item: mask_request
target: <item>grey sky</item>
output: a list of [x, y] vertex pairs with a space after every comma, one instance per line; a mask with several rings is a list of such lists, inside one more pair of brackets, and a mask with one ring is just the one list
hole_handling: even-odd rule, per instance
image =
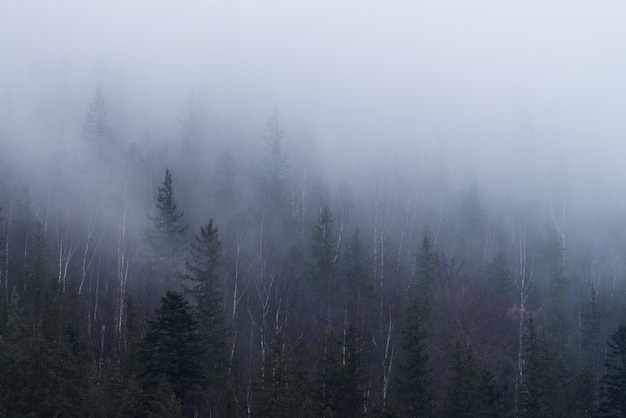
[[173, 121], [178, 108], [192, 89], [205, 89], [215, 112], [227, 114], [237, 108], [262, 120], [275, 103], [284, 111], [285, 123], [307, 128], [316, 140], [337, 155], [356, 142], [390, 150], [431, 141], [443, 141], [448, 153], [480, 154], [494, 160], [508, 148], [521, 124], [530, 124], [538, 150], [551, 156], [566, 144], [571, 160], [592, 154], [608, 158], [624, 150], [626, 95], [626, 4], [616, 1], [300, 1], [296, 0], [238, 1], [25, 1], [3, 0], [0, 4], [0, 86], [25, 108], [37, 105], [62, 78], [73, 93], [71, 104], [82, 112], [95, 84], [105, 82], [124, 86], [126, 106], [134, 112], [163, 115]]

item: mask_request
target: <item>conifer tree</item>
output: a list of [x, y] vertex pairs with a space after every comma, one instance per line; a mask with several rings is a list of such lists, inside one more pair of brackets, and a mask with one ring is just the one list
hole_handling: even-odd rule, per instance
[[276, 333], [275, 337], [265, 357], [256, 386], [254, 401], [254, 415], [261, 417], [290, 417], [291, 415], [287, 408], [288, 400], [289, 380], [287, 366], [286, 352], [281, 333]]
[[329, 293], [330, 289], [333, 285], [332, 279], [335, 272], [337, 255], [335, 236], [333, 231], [334, 221], [330, 209], [325, 205], [320, 211], [318, 221], [313, 230], [312, 243], [312, 247], [313, 263], [312, 268], [313, 280], [324, 292]]
[[280, 112], [275, 107], [267, 121], [267, 123], [263, 138], [265, 142], [265, 157], [263, 163], [261, 172], [263, 188], [270, 202], [274, 204], [277, 208], [285, 208], [288, 202], [289, 195], [289, 187], [291, 182], [289, 156], [283, 151], [283, 132], [280, 120]]
[[418, 253], [415, 257], [415, 293], [416, 301], [425, 315], [429, 314], [433, 306], [433, 295], [437, 270], [437, 255], [435, 251], [435, 246], [432, 241], [431, 232], [426, 226], [423, 231], [421, 244], [418, 249]]
[[397, 395], [396, 406], [402, 416], [411, 417], [421, 417], [428, 416], [432, 410], [434, 401], [430, 387], [433, 381], [428, 368], [428, 358], [426, 340], [426, 332], [423, 309], [415, 302], [410, 302], [406, 309], [402, 326], [400, 343], [402, 350], [400, 354], [395, 382], [395, 386]]
[[207, 346], [207, 354], [206, 358], [209, 374], [209, 380], [215, 388], [223, 382], [226, 363], [226, 340], [228, 333], [225, 323], [221, 292], [221, 278], [219, 273], [221, 244], [219, 236], [218, 228], [213, 226], [213, 222], [211, 218], [207, 225], [200, 228], [200, 234], [196, 236], [195, 243], [191, 244], [190, 255], [186, 264], [185, 282], [184, 284], [186, 292], [192, 296], [195, 303], [194, 308], [196, 312], [201, 335], [205, 338]]
[[139, 358], [142, 365], [140, 376], [147, 391], [153, 394], [163, 376], [170, 385], [175, 395], [181, 399], [188, 389], [194, 384], [205, 386], [207, 382], [206, 368], [204, 363], [206, 348], [200, 333], [198, 324], [188, 303], [182, 294], [169, 290], [161, 300], [161, 306], [157, 309], [155, 320], [148, 322], [149, 328], [142, 342], [142, 346]]
[[180, 274], [185, 250], [184, 234], [189, 226], [183, 222], [184, 213], [178, 210], [172, 184], [172, 176], [169, 169], [166, 169], [161, 184], [158, 189], [155, 215], [148, 215], [148, 219], [152, 222], [152, 227], [144, 231], [144, 240], [148, 248], [149, 266], [152, 274], [168, 285]]
[[522, 342], [523, 350], [523, 366], [521, 372], [521, 380], [518, 385], [517, 404], [517, 409], [519, 417], [540, 417], [549, 416], [551, 387], [550, 364], [547, 343], [544, 332], [539, 333], [535, 327], [534, 317], [530, 315], [526, 323], [526, 327]]
[[356, 325], [350, 323], [344, 331], [343, 340], [338, 340], [332, 331], [327, 336], [326, 347], [324, 356], [321, 389], [322, 415], [326, 417], [340, 416], [345, 417], [359, 417], [364, 415], [364, 408], [366, 399], [363, 385], [365, 378], [362, 349], [362, 338]]
[[347, 303], [357, 305], [355, 309], [360, 309], [362, 304], [373, 295], [374, 289], [371, 279], [371, 270], [366, 257], [363, 240], [360, 235], [359, 229], [357, 227], [350, 238], [343, 260], [342, 272], [348, 289]]
[[100, 164], [110, 163], [113, 156], [114, 148], [114, 143], [108, 119], [105, 99], [100, 86], [98, 86], [94, 96], [90, 102], [87, 109], [82, 126], [82, 138], [88, 154], [93, 160]]
[[479, 418], [498, 417], [502, 415], [500, 401], [500, 395], [496, 387], [493, 375], [479, 363], [471, 346], [464, 346], [457, 342], [452, 366], [453, 377], [447, 392], [444, 410], [444, 416], [452, 418], [463, 417], [472, 417]]

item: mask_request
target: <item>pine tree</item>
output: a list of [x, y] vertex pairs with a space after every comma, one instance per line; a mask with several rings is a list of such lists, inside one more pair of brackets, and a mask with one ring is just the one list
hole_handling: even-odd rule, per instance
[[515, 287], [515, 283], [512, 277], [512, 266], [508, 256], [502, 251], [498, 251], [492, 258], [486, 267], [486, 277], [489, 283], [494, 287], [498, 294], [498, 295], [503, 297], [507, 300], [513, 296], [513, 292]]
[[152, 222], [152, 227], [144, 231], [144, 240], [148, 248], [149, 266], [152, 274], [168, 285], [180, 274], [182, 261], [185, 250], [184, 235], [189, 225], [183, 223], [183, 212], [178, 211], [177, 205], [172, 185], [172, 176], [168, 168], [166, 169], [161, 184], [158, 188], [158, 193], [156, 205], [156, 216], [148, 215], [148, 219]]
[[343, 340], [338, 340], [332, 331], [327, 336], [323, 365], [321, 388], [322, 415], [326, 417], [359, 417], [364, 415], [365, 393], [363, 386], [365, 378], [362, 348], [362, 338], [356, 325], [350, 323], [344, 331]]
[[291, 416], [287, 408], [288, 404], [289, 377], [288, 376], [286, 352], [281, 333], [276, 333], [275, 337], [269, 348], [264, 360], [256, 386], [254, 394], [254, 416], [265, 417], [283, 417], [287, 418]]
[[311, 249], [313, 257], [312, 272], [314, 282], [325, 294], [330, 294], [331, 288], [334, 284], [332, 280], [335, 273], [337, 254], [335, 238], [333, 229], [334, 225], [332, 214], [328, 206], [324, 206], [320, 211], [318, 221], [314, 228]]
[[551, 392], [551, 369], [546, 338], [544, 333], [538, 333], [535, 327], [533, 316], [531, 314], [526, 323], [526, 327], [522, 342], [523, 350], [523, 365], [521, 373], [521, 380], [519, 384], [517, 398], [517, 410], [520, 417], [536, 418], [549, 416], [549, 399]]
[[343, 260], [342, 271], [348, 290], [347, 303], [352, 304], [357, 304], [356, 309], [360, 309], [363, 302], [373, 296], [374, 289], [371, 276], [371, 270], [366, 257], [363, 240], [360, 235], [359, 229], [356, 227], [349, 241]]
[[444, 410], [444, 416], [452, 418], [465, 417], [485, 418], [502, 416], [500, 401], [500, 395], [496, 387], [492, 373], [481, 365], [475, 355], [471, 346], [465, 346], [457, 343], [454, 353], [453, 368], [453, 377], [447, 392]]
[[434, 381], [429, 373], [425, 323], [423, 310], [416, 302], [412, 302], [406, 308], [402, 325], [400, 345], [402, 349], [399, 360], [395, 382], [395, 388], [397, 395], [396, 406], [402, 416], [411, 417], [422, 417], [429, 416], [433, 407], [433, 398], [430, 387]]
[[425, 314], [429, 314], [433, 304], [433, 293], [435, 284], [435, 280], [437, 272], [437, 255], [435, 251], [435, 247], [432, 241], [430, 230], [425, 226], [422, 236], [422, 241], [418, 249], [418, 253], [415, 257], [415, 296], [418, 303]]
[[82, 137], [87, 151], [91, 158], [101, 164], [110, 163], [113, 156], [114, 148], [114, 142], [108, 120], [106, 105], [102, 89], [99, 85], [94, 96], [88, 106], [84, 119], [82, 127]]
[[181, 399], [188, 389], [195, 384], [202, 386], [207, 384], [207, 374], [204, 362], [206, 349], [203, 339], [200, 334], [198, 324], [188, 303], [182, 294], [169, 290], [161, 300], [161, 305], [156, 312], [156, 319], [148, 322], [149, 328], [142, 342], [142, 346], [139, 358], [142, 365], [140, 376], [147, 391], [153, 393], [163, 376], [170, 385], [175, 395]]
[[207, 359], [210, 383], [216, 388], [223, 382], [225, 369], [227, 361], [226, 354], [226, 340], [228, 333], [225, 322], [220, 289], [221, 285], [221, 280], [219, 272], [221, 244], [218, 229], [212, 225], [214, 220], [210, 219], [207, 225], [201, 227], [200, 232], [191, 247], [185, 275], [184, 274], [186, 292], [192, 296], [195, 303], [200, 332], [207, 344]]
[[597, 389], [598, 391], [597, 378], [589, 367], [584, 366], [573, 382], [569, 391], [569, 405], [568, 416], [574, 418], [589, 418], [597, 416], [598, 402]]

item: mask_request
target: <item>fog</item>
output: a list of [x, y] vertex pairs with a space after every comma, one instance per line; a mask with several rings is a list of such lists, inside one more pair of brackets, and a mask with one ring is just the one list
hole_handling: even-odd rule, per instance
[[118, 135], [131, 142], [146, 131], [174, 136], [176, 112], [191, 92], [199, 92], [212, 118], [248, 127], [247, 136], [259, 132], [269, 108], [279, 106], [290, 138], [308, 134], [331, 166], [362, 159], [364, 149], [375, 155], [406, 156], [423, 147], [440, 144], [455, 168], [483, 182], [503, 171], [523, 146], [530, 146], [543, 167], [564, 160], [588, 174], [601, 168], [600, 177], [621, 177], [619, 156], [623, 149], [626, 57], [622, 50], [626, 9], [615, 1], [592, 6], [586, 2], [391, 2], [219, 1], [148, 2], [8, 1], [0, 6], [0, 43], [2, 96], [13, 138], [30, 129], [36, 132], [23, 142], [34, 147], [57, 136], [72, 142], [80, 131], [76, 118], [81, 116], [97, 84], [103, 85], [112, 116], [119, 118]]

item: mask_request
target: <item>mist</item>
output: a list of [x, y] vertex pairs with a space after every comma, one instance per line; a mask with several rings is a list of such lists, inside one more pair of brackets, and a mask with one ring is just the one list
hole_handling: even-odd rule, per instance
[[[465, 408], [454, 403], [455, 362], [468, 346], [478, 367], [491, 372], [499, 394], [496, 416], [534, 416], [526, 403], [527, 337], [535, 323], [546, 332], [553, 377], [572, 383], [589, 377], [593, 406], [577, 406], [575, 391], [569, 386], [542, 406], [541, 412], [563, 417], [613, 402], [600, 393], [612, 371], [599, 354], [624, 318], [626, 173], [622, 159], [626, 152], [626, 53], [626, 7], [619, 2], [545, 1], [266, 1], [25, 1], [5, 0], [0, 5], [0, 230], [2, 280], [0, 337], [11, 335], [14, 304], [22, 309], [26, 329], [39, 329], [42, 317], [62, 318], [54, 330], [70, 324], [83, 341], [95, 377], [114, 363], [123, 379], [139, 379], [143, 397], [163, 389], [185, 415], [260, 416], [325, 416], [331, 409], [336, 416], [413, 416], [405, 364], [415, 347], [406, 346], [404, 335], [416, 335], [423, 340], [424, 378], [423, 416], [454, 416]], [[168, 375], [165, 389], [147, 377], [150, 336], [166, 302], [187, 301], [207, 339], [222, 337], [224, 362], [189, 388]], [[269, 356], [275, 349], [291, 359], [301, 339], [309, 351], [301, 361], [312, 387], [294, 403], [311, 406], [306, 413], [290, 404], [274, 411], [264, 403]], [[354, 328], [362, 363], [352, 413], [311, 389], [327, 385], [331, 339], [342, 335], [343, 365]], [[213, 312], [191, 291], [203, 246], [216, 249], [204, 278], [214, 292]], [[54, 294], [60, 311], [48, 313], [33, 288]], [[12, 398], [1, 398], [0, 412], [33, 413]], [[224, 329], [207, 331], [202, 312], [221, 318]], [[162, 231], [169, 195], [171, 230]], [[68, 414], [68, 410], [36, 410], [41, 415]], [[140, 413], [159, 409], [144, 399]], [[232, 400], [229, 414], [220, 409], [225, 398]], [[185, 295], [179, 301], [168, 290]], [[215, 382], [228, 381], [228, 391]], [[0, 388], [16, 386], [0, 380]]]

